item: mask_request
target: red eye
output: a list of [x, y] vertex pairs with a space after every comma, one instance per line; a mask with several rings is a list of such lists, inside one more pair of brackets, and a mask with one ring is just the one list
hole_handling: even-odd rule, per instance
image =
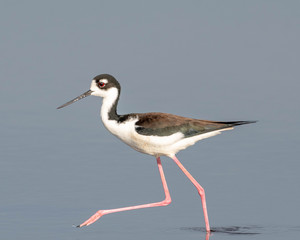
[[101, 88], [103, 88], [105, 85], [105, 83], [103, 82], [99, 82], [98, 86]]

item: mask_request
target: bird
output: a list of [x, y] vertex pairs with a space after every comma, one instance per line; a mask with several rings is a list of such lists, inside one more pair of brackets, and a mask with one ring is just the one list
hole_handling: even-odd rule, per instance
[[178, 166], [196, 188], [200, 196], [204, 215], [205, 227], [207, 233], [211, 232], [207, 210], [206, 198], [204, 189], [186, 169], [181, 163], [176, 156], [179, 151], [183, 150], [199, 141], [219, 134], [223, 131], [230, 130], [237, 126], [257, 122], [255, 121], [218, 121], [202, 120], [184, 117], [166, 113], [155, 112], [145, 113], [133, 113], [121, 115], [117, 114], [117, 108], [121, 91], [120, 83], [111, 74], [100, 74], [93, 78], [89, 90], [77, 97], [57, 108], [60, 109], [69, 105], [88, 96], [95, 96], [103, 98], [100, 114], [103, 123], [107, 130], [132, 148], [139, 152], [150, 155], [155, 156], [165, 196], [164, 200], [157, 202], [112, 209], [99, 210], [87, 220], [76, 227], [88, 226], [96, 221], [104, 215], [119, 212], [152, 207], [166, 206], [171, 203], [171, 196], [167, 184], [161, 161], [161, 156], [165, 156], [171, 158]]

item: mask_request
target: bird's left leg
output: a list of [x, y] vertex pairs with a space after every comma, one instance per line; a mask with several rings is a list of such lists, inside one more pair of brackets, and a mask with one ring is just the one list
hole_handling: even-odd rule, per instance
[[171, 198], [166, 181], [161, 163], [160, 157], [157, 158], [157, 163], [159, 171], [163, 186], [165, 195], [165, 199], [163, 201], [152, 203], [139, 205], [127, 207], [113, 209], [101, 210], [98, 211], [86, 221], [83, 223], [77, 226], [78, 227], [87, 226], [93, 223], [98, 220], [98, 219], [104, 215], [112, 213], [120, 212], [125, 211], [152, 207], [165, 206], [169, 205], [171, 202]]
[[174, 161], [184, 173], [194, 185], [196, 187], [201, 198], [204, 215], [205, 222], [206, 226], [206, 230], [209, 234], [210, 230], [209, 219], [208, 220], [207, 208], [206, 203], [205, 192], [203, 188], [193, 177], [185, 168], [177, 158], [175, 155], [172, 158]]

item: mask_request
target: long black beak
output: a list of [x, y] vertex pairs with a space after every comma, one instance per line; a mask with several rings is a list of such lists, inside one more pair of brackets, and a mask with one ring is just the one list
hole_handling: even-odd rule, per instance
[[88, 96], [90, 96], [93, 91], [89, 90], [88, 91], [84, 93], [70, 101], [56, 108], [59, 109], [60, 109], [73, 103], [84, 98]]

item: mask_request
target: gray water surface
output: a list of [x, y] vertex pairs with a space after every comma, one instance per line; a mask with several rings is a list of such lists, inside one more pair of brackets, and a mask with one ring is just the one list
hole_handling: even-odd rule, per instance
[[[300, 4], [296, 1], [124, 1], [3, 1], [0, 10], [1, 39], [0, 90], [0, 182], [0, 239], [12, 240], [19, 239], [59, 239], [63, 240], [84, 239], [223, 239], [300, 239], [300, 171], [299, 108]], [[121, 82], [122, 92], [119, 107], [120, 113], [161, 111], [196, 118], [222, 121], [243, 120], [260, 120], [256, 123], [239, 127], [215, 137], [204, 140], [178, 154], [178, 158], [205, 189], [212, 234], [206, 237], [200, 199], [195, 188], [170, 159], [163, 157], [162, 162], [173, 203], [168, 206], [106, 215], [89, 227], [75, 228], [98, 210], [161, 201], [164, 197], [155, 158], [134, 151], [110, 134], [102, 125], [99, 115], [101, 99], [90, 97], [58, 111], [58, 106], [88, 90], [92, 78], [101, 73], [111, 73]]]

